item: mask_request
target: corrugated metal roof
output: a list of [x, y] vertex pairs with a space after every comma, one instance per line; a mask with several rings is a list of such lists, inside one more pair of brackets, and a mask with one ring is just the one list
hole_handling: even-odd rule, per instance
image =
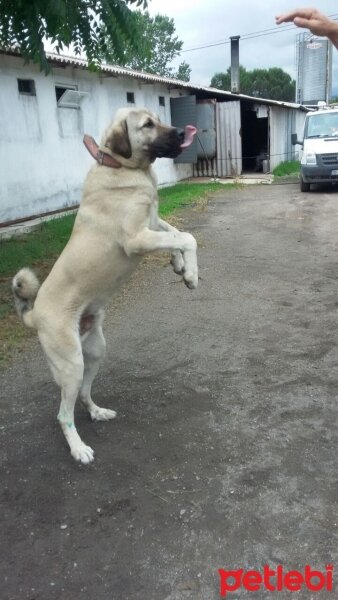
[[[218, 98], [239, 99], [265, 104], [308, 111], [306, 107], [299, 104], [250, 96], [243, 94], [235, 94], [229, 91], [220, 90], [216, 88], [202, 86], [172, 78], [163, 77], [141, 71], [137, 71], [116, 65], [110, 65], [101, 63], [100, 67], [100, 71], [117, 77], [119, 76], [128, 77], [152, 83], [160, 83], [197, 92], [201, 92]], [[84, 69], [88, 69], [88, 61], [78, 57], [63, 55], [51, 52], [46, 52], [46, 56], [51, 63], [80, 68]], [[5, 50], [0, 48], [0, 53], [4, 54], [20, 56], [20, 52], [15, 49]]]

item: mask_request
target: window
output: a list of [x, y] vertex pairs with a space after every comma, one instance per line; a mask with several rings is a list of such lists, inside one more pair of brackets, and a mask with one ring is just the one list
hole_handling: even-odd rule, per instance
[[58, 107], [65, 108], [70, 108], [79, 109], [82, 99], [88, 94], [85, 92], [79, 92], [75, 85], [56, 85], [55, 90], [56, 98]]
[[165, 105], [165, 97], [163, 96], [159, 96], [159, 105], [164, 107]]
[[134, 105], [135, 101], [135, 97], [133, 92], [127, 92], [126, 97], [127, 95], [127, 102], [129, 103], [133, 103]]
[[327, 113], [319, 113], [308, 117], [306, 122], [305, 135], [306, 138], [313, 138], [338, 137], [338, 113], [336, 110], [335, 112], [327, 111]]
[[26, 79], [18, 79], [18, 89], [19, 93], [25, 95], [36, 96], [35, 84], [34, 80]]
[[68, 90], [76, 90], [75, 84], [74, 86], [68, 85], [70, 86], [65, 86], [57, 85], [59, 86], [55, 86], [55, 89], [56, 99], [58, 103], [59, 101], [67, 89]]

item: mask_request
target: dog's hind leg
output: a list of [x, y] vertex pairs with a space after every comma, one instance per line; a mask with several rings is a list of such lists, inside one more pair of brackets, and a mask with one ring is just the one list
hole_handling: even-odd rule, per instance
[[[61, 389], [61, 402], [58, 417], [59, 422], [70, 448], [71, 454], [75, 460], [79, 461], [84, 464], [90, 463], [94, 457], [94, 453], [92, 449], [83, 442], [78, 433], [74, 421], [74, 409], [78, 394], [82, 384], [84, 371], [84, 365], [80, 340], [78, 335], [69, 331], [66, 336], [64, 333], [58, 335], [54, 330], [54, 336], [39, 333], [40, 342], [45, 352], [54, 377]], [[59, 342], [62, 338], [62, 344]]]
[[100, 364], [105, 354], [106, 345], [102, 330], [101, 324], [95, 324], [82, 343], [82, 347], [84, 360], [84, 373], [83, 380], [80, 391], [80, 398], [82, 403], [88, 411], [93, 421], [94, 420], [109, 420], [116, 417], [116, 412], [112, 410], [99, 407], [93, 401], [91, 397], [91, 389], [93, 381], [99, 369]]

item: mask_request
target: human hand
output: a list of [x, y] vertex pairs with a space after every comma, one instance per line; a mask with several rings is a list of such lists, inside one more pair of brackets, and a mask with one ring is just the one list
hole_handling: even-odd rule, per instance
[[299, 8], [276, 17], [276, 25], [287, 22], [293, 22], [296, 26], [309, 29], [313, 34], [317, 35], [330, 37], [332, 33], [337, 33], [338, 25], [324, 14], [313, 8]]

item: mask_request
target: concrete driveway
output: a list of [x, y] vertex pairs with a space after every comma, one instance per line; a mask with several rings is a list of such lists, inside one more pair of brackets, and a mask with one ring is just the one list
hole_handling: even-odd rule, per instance
[[[264, 565], [303, 572], [305, 565], [324, 572], [328, 564], [333, 564], [336, 593], [307, 591], [304, 585], [297, 597], [304, 599], [338, 598], [338, 429], [337, 425], [338, 351], [337, 315], [338, 299], [338, 194], [330, 190], [301, 194], [297, 185], [259, 185], [217, 195], [204, 211], [189, 209], [183, 215], [181, 225], [198, 237], [201, 284], [196, 292], [189, 291], [162, 260], [149, 262], [117, 299], [106, 320], [108, 354], [95, 386], [94, 397], [99, 404], [118, 410], [115, 422], [91, 424], [79, 407], [76, 422], [83, 439], [96, 450], [94, 466], [80, 467], [71, 458], [56, 421], [60, 393], [51, 378], [36, 340], [1, 377], [1, 588], [1, 600], [212, 600], [220, 597], [219, 568], [263, 571]], [[288, 590], [273, 594], [262, 585], [256, 593], [241, 588], [227, 594], [226, 598], [290, 598]]]

